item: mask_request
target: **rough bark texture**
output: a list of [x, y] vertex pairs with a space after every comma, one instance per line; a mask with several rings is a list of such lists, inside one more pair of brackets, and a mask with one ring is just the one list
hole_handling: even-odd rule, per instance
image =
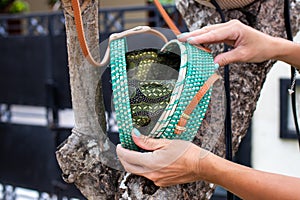
[[[142, 177], [127, 174], [111, 168], [106, 167], [110, 157], [112, 163], [116, 162], [115, 157], [114, 146], [110, 145], [105, 135], [105, 120], [102, 98], [95, 98], [101, 91], [101, 87], [97, 87], [101, 71], [89, 65], [83, 57], [77, 40], [74, 22], [73, 18], [69, 12], [65, 12], [71, 88], [73, 107], [75, 115], [75, 126], [70, 137], [61, 146], [56, 153], [59, 164], [62, 169], [64, 178], [67, 182], [75, 184], [88, 199], [134, 199], [208, 199], [213, 195], [214, 185], [200, 181], [196, 183], [192, 183], [165, 188], [156, 187], [152, 182]], [[233, 144], [235, 153], [249, 126], [266, 76], [274, 61], [255, 64], [230, 64], [230, 72]], [[285, 31], [283, 15], [283, 1], [277, 0], [262, 0], [240, 9], [228, 10], [224, 11], [227, 20], [237, 19], [257, 29], [274, 36], [285, 37]], [[192, 0], [177, 1], [178, 8], [191, 30], [199, 28], [209, 24], [214, 24], [221, 21], [218, 13], [213, 9], [202, 6]], [[223, 157], [225, 153], [225, 149], [223, 131], [215, 135], [213, 128], [208, 129], [203, 125], [193, 142]], [[83, 21], [89, 46], [94, 50], [98, 45], [98, 34], [97, 1], [90, 1], [83, 13]], [[299, 4], [298, 2], [292, 9], [293, 23], [294, 32], [299, 26]], [[222, 51], [222, 46], [211, 46], [215, 53]], [[66, 9], [71, 1], [63, 0]], [[221, 108], [214, 104], [218, 108], [213, 108], [214, 112]], [[207, 117], [212, 117], [210, 111]], [[96, 53], [94, 57], [100, 57]]]
[[[103, 101], [97, 94], [101, 94], [101, 88], [98, 84], [101, 74], [101, 69], [91, 66], [82, 55], [78, 40], [73, 17], [71, 12], [65, 12], [68, 56], [70, 80], [72, 99], [72, 106], [74, 111], [75, 125], [71, 135], [59, 149], [56, 154], [59, 164], [63, 171], [63, 177], [66, 182], [75, 184], [88, 199], [112, 199], [117, 192], [116, 190], [121, 172], [106, 167], [108, 162], [109, 157], [111, 162], [116, 162], [115, 149], [111, 145], [105, 135], [105, 117]], [[91, 50], [98, 48], [99, 41], [98, 38], [98, 2], [92, 0], [87, 6], [82, 14], [87, 42]], [[95, 51], [94, 57], [99, 59], [99, 51]], [[64, 5], [68, 4], [63, 1]], [[64, 7], [70, 8], [68, 5]]]

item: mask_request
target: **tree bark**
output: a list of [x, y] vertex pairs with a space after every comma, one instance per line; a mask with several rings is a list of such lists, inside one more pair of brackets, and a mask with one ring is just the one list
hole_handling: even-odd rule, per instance
[[[157, 187], [147, 179], [120, 171], [120, 167], [117, 163], [115, 152], [115, 146], [110, 143], [105, 134], [105, 116], [100, 82], [101, 69], [93, 67], [85, 61], [78, 43], [72, 11], [69, 10], [70, 0], [63, 0], [65, 11], [69, 66], [73, 108], [75, 116], [75, 126], [70, 137], [61, 145], [56, 153], [57, 159], [63, 172], [63, 177], [65, 181], [76, 185], [87, 199], [205, 199], [210, 199], [214, 190], [214, 185], [203, 181], [164, 188]], [[235, 153], [250, 124], [252, 116], [264, 82], [267, 74], [275, 61], [269, 61], [264, 63], [254, 64], [230, 64], [230, 88], [232, 115], [233, 147]], [[261, 0], [243, 8], [223, 11], [227, 19], [237, 19], [257, 29], [274, 36], [285, 37], [285, 29], [283, 15], [283, 2], [279, 0]], [[219, 23], [221, 21], [218, 13], [213, 9], [205, 7], [192, 0], [177, 1], [177, 6], [191, 31], [192, 30], [211, 24]], [[98, 1], [91, 0], [82, 11], [85, 33], [87, 37], [89, 48], [98, 50]], [[207, 129], [204, 123], [194, 141], [196, 143], [220, 156], [224, 157], [225, 153], [224, 135], [222, 130], [215, 135], [214, 128]], [[299, 26], [299, 1], [292, 9], [293, 31]], [[215, 53], [222, 51], [222, 45], [215, 45], [211, 47]], [[215, 108], [209, 108], [214, 111], [224, 109], [214, 104]], [[211, 119], [213, 113], [209, 111], [207, 117]], [[93, 57], [100, 57], [97, 50]], [[113, 168], [107, 167], [116, 164]]]

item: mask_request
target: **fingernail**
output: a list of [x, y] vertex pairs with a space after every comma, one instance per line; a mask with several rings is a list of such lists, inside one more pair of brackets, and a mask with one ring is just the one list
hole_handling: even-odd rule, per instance
[[218, 56], [217, 55], [214, 59], [215, 67], [217, 63], [218, 67], [220, 67], [220, 63], [219, 65], [220, 61], [220, 57]]
[[141, 134], [138, 129], [134, 128], [133, 127], [133, 132], [135, 136], [140, 137], [141, 135]]
[[187, 35], [189, 33], [186, 32], [184, 33], [183, 33], [177, 36], [178, 40], [179, 39]]
[[215, 69], [218, 69], [219, 68], [219, 64], [217, 63], [215, 63]]

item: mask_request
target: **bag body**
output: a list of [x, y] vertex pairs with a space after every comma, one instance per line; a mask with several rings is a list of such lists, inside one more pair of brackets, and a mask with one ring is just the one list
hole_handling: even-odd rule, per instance
[[[109, 60], [110, 64], [112, 88], [113, 92], [113, 100], [119, 132], [120, 141], [123, 147], [135, 150], [138, 150], [131, 137], [131, 132], [134, 128], [138, 128], [145, 135], [156, 138], [181, 139], [191, 141], [194, 137], [204, 118], [210, 99], [213, 83], [221, 77], [215, 73], [217, 68], [213, 61], [213, 58], [209, 50], [204, 47], [182, 43], [177, 40], [168, 41], [166, 37], [160, 32], [147, 26], [140, 26], [118, 33], [110, 35], [107, 48], [103, 58], [100, 62], [95, 61], [91, 54], [87, 45], [83, 28], [80, 6], [78, 0], [72, 0], [72, 5], [79, 42], [83, 54], [91, 65], [98, 67], [102, 67], [106, 65]], [[142, 49], [131, 52], [127, 52], [127, 47], [126, 36], [149, 33], [157, 36], [167, 44], [160, 50], [150, 49]], [[167, 14], [161, 5], [158, 0], [153, 0], [165, 20], [176, 36], [180, 33], [171, 19]], [[179, 72], [173, 77], [167, 77], [171, 74], [169, 68]], [[165, 66], [166, 72], [155, 69], [159, 66]], [[159, 74], [163, 75], [159, 78]]]
[[[113, 100], [119, 132], [120, 141], [123, 147], [135, 150], [138, 150], [131, 137], [131, 132], [133, 128], [137, 128], [145, 135], [156, 138], [181, 139], [192, 141], [205, 115], [210, 100], [211, 90], [211, 86], [206, 90], [204, 95], [189, 116], [184, 116], [187, 118], [185, 127], [179, 127], [178, 124], [183, 115], [183, 113], [197, 93], [205, 83], [215, 72], [216, 68], [211, 54], [187, 43], [182, 43], [177, 40], [173, 40], [167, 43], [161, 50], [145, 49], [131, 52], [127, 52], [127, 47], [126, 38], [121, 38], [110, 42], [110, 60]], [[174, 71], [178, 72], [177, 77], [169, 77], [167, 71]], [[181, 134], [175, 134], [177, 128]], [[166, 72], [160, 70], [166, 68]]]

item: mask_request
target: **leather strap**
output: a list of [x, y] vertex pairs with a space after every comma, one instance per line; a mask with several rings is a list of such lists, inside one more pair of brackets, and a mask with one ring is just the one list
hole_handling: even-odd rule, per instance
[[[83, 54], [90, 64], [97, 67], [106, 65], [108, 63], [109, 59], [109, 45], [108, 46], [102, 61], [100, 63], [94, 60], [94, 59], [91, 54], [87, 45], [86, 39], [85, 37], [83, 25], [81, 11], [80, 7], [79, 2], [78, 0], [71, 0], [73, 11], [76, 29], [80, 46]], [[165, 43], [169, 41], [168, 40], [163, 34], [158, 31], [147, 26], [140, 26], [124, 31], [124, 32], [112, 34], [109, 39], [109, 44], [113, 40], [115, 40], [124, 37], [137, 34], [146, 33], [152, 34], [162, 39]]]
[[91, 54], [87, 45], [87, 44], [83, 28], [83, 25], [81, 12], [79, 2], [78, 0], [71, 0], [72, 4], [74, 17], [75, 21], [75, 24], [77, 32], [78, 38], [82, 52], [84, 56], [88, 61], [90, 63], [94, 66], [103, 66], [104, 64], [103, 62], [99, 63], [95, 61], [91, 55]]
[[[174, 22], [170, 17], [161, 4], [159, 0], [153, 0], [154, 3], [156, 7], [166, 23], [167, 23], [168, 26], [173, 32], [176, 36], [180, 34], [181, 34], [181, 32], [177, 27]], [[200, 45], [193, 45], [200, 49], [209, 53], [211, 53], [211, 50], [208, 48], [204, 47]]]
[[203, 97], [211, 87], [220, 77], [217, 73], [215, 73], [211, 76], [210, 76], [199, 90], [188, 105], [183, 112], [177, 125], [175, 129], [175, 134], [181, 134], [185, 130], [184, 126], [185, 127], [189, 119], [191, 114], [196, 107], [199, 103]]
[[[102, 61], [98, 62], [94, 60], [93, 56], [91, 54], [86, 41], [83, 25], [80, 5], [78, 0], [71, 0], [71, 4], [73, 9], [73, 13], [69, 11], [69, 13], [74, 15], [75, 24], [77, 32], [79, 43], [83, 54], [90, 64], [97, 67], [106, 65], [107, 62], [108, 64], [109, 58], [109, 44], [108, 46]], [[166, 37], [158, 31], [157, 31], [146, 26], [140, 26], [123, 32], [118, 34], [112, 34], [112, 35], [109, 42], [114, 39], [118, 39], [118, 38], [132, 35], [142, 33], [150, 33], [155, 35], [159, 37], [164, 41], [166, 42], [168, 41]], [[159, 1], [160, 0], [154, 0], [154, 2], [160, 13], [166, 22], [167, 24], [174, 33], [176, 35], [180, 34], [180, 32]], [[205, 51], [210, 53], [211, 51], [210, 49], [200, 46], [202, 45], [197, 45], [197, 49], [198, 48]], [[88, 4], [84, 2], [85, 8]]]
[[179, 35], [181, 33], [179, 29], [177, 27], [173, 21], [169, 16], [161, 4], [159, 0], [153, 0], [154, 3], [160, 13], [165, 21], [169, 27], [173, 32], [175, 35]]
[[[225, 156], [227, 160], [231, 161], [233, 160], [233, 156], [232, 137], [232, 125], [231, 121], [232, 119], [231, 110], [231, 106], [230, 87], [230, 67], [231, 66], [228, 65], [224, 66], [224, 85], [225, 89], [226, 105], [225, 125], [225, 138], [226, 154]], [[218, 3], [214, 0], [210, 0], [211, 2], [215, 7], [221, 18], [222, 22], [222, 23], [226, 22], [226, 19], [222, 10]], [[234, 199], [234, 195], [231, 191], [227, 191], [227, 200], [232, 200]], [[226, 52], [228, 51], [228, 47], [225, 43], [224, 46], [224, 50], [222, 51]]]

